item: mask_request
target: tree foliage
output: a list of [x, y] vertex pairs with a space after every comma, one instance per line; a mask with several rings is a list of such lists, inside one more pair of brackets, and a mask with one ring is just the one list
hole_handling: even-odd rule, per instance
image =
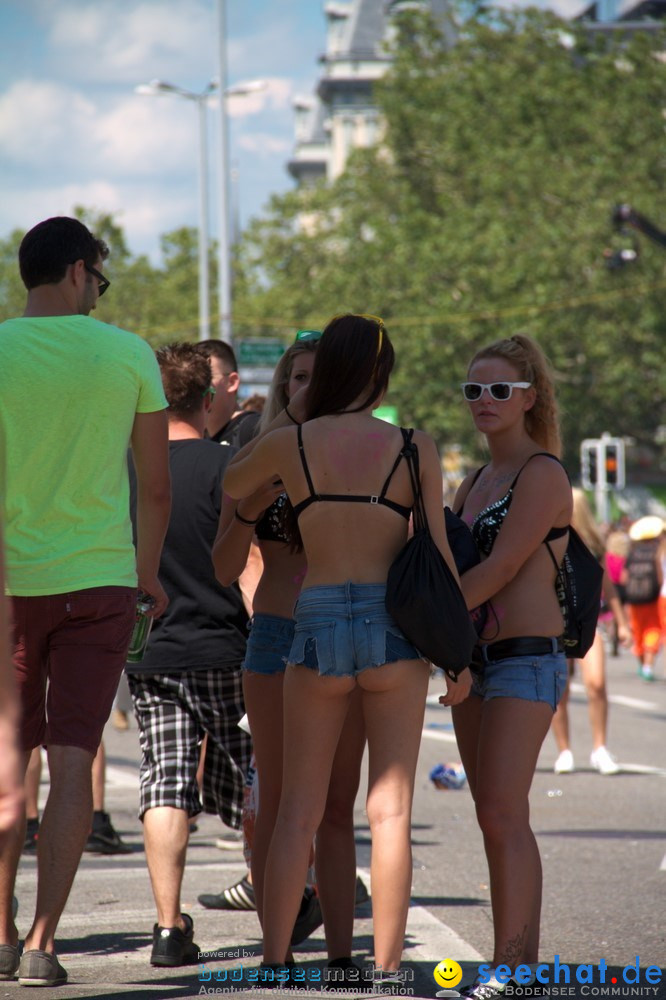
[[499, 337], [527, 331], [543, 345], [558, 374], [567, 457], [574, 467], [580, 438], [610, 431], [652, 443], [658, 426], [666, 423], [664, 366], [666, 261], [660, 248], [645, 242], [638, 264], [611, 273], [602, 254], [611, 237], [610, 213], [618, 202], [630, 202], [644, 214], [666, 224], [663, 198], [665, 78], [662, 40], [643, 32], [629, 39], [619, 34], [596, 41], [551, 15], [531, 10], [467, 22], [455, 47], [449, 49], [428, 18], [410, 15], [401, 24], [392, 72], [376, 89], [386, 124], [383, 147], [354, 154], [343, 177], [333, 186], [302, 191], [274, 201], [270, 217], [251, 226], [243, 245], [237, 309], [244, 324], [278, 327], [324, 321], [329, 314], [349, 309], [383, 314], [400, 359], [390, 394], [404, 420], [429, 429], [443, 445], [457, 440], [473, 450], [475, 443], [457, 386], [475, 349]]

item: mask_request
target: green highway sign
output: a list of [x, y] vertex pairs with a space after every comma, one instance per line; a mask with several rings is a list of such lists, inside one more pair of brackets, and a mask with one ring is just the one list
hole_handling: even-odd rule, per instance
[[285, 349], [284, 345], [281, 341], [265, 339], [252, 339], [238, 342], [236, 352], [239, 366], [248, 367], [274, 367], [279, 361]]

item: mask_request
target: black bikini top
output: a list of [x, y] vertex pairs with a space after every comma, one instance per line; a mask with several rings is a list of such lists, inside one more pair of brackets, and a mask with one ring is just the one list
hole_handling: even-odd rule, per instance
[[[472, 535], [479, 551], [488, 556], [492, 550], [494, 542], [511, 505], [514, 489], [520, 475], [531, 458], [541, 455], [551, 458], [559, 462], [555, 455], [545, 452], [541, 452], [530, 456], [518, 472], [505, 495], [501, 498], [480, 511], [476, 516], [471, 526]], [[543, 541], [544, 543], [552, 541], [565, 535], [569, 529], [569, 525], [562, 527], [552, 527]], [[467, 497], [481, 473], [486, 466], [482, 466], [476, 473], [468, 491]]]
[[385, 495], [394, 474], [400, 462], [404, 456], [404, 445], [398, 455], [379, 495], [319, 494], [315, 491], [304, 451], [302, 436], [302, 428], [299, 424], [297, 431], [298, 435], [298, 445], [302, 464], [309, 490], [309, 496], [294, 506], [294, 513], [298, 519], [301, 513], [314, 502], [330, 501], [339, 502], [354, 502], [376, 504], [389, 507], [406, 519], [410, 518], [412, 508], [401, 505], [389, 499]]
[[288, 544], [291, 540], [285, 532], [283, 515], [287, 500], [287, 494], [283, 493], [264, 511], [255, 528], [255, 535], [259, 541], [274, 541]]

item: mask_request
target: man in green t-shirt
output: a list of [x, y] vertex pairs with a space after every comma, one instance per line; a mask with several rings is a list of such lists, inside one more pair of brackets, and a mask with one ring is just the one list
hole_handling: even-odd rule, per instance
[[[89, 317], [109, 283], [100, 270], [109, 249], [76, 219], [57, 217], [42, 222], [27, 233], [19, 248], [19, 266], [28, 294], [24, 316], [0, 324], [0, 516], [5, 528], [7, 589], [12, 601], [14, 665], [22, 712], [19, 741], [26, 763], [34, 746], [46, 745], [51, 784], [39, 832], [37, 909], [19, 962], [18, 935], [11, 911], [11, 895], [26, 828], [12, 834], [0, 856], [0, 881], [5, 889], [0, 905], [0, 980], [18, 976], [21, 985], [60, 985], [68, 976], [56, 958], [54, 938], [90, 828], [92, 812], [91, 768], [113, 701], [134, 622], [137, 587], [155, 600], [153, 615], [158, 617], [169, 602], [157, 576], [170, 505], [166, 401], [154, 353], [142, 338]], [[132, 545], [126, 451], [131, 444], [138, 481], [137, 548]], [[43, 419], [38, 424], [29, 417], [37, 404]]]

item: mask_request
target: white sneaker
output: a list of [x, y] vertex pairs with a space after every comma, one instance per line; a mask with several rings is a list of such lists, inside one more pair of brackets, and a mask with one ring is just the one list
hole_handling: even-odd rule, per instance
[[575, 770], [574, 763], [574, 759], [571, 750], [567, 749], [561, 752], [556, 760], [553, 768], [555, 773], [559, 774], [570, 773]]
[[603, 775], [610, 775], [618, 773], [620, 770], [615, 757], [611, 755], [604, 745], [593, 751], [590, 757], [590, 762], [593, 768]]

